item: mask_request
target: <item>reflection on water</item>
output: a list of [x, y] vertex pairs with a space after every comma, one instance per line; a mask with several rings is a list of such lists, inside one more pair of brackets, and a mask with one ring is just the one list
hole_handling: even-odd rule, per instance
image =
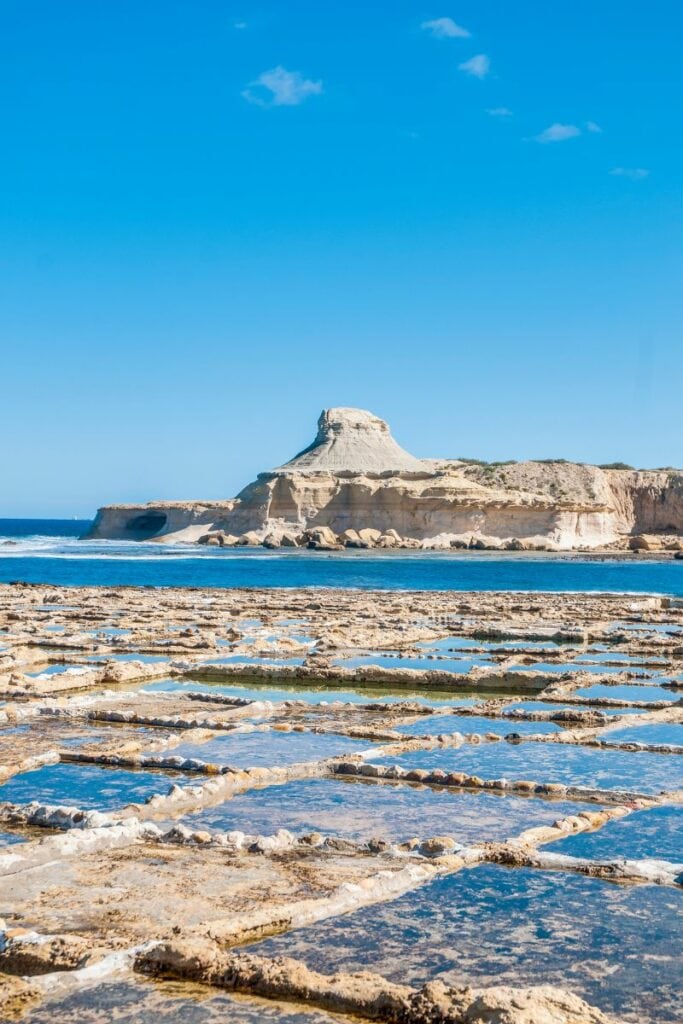
[[533, 825], [550, 824], [561, 817], [579, 812], [584, 805], [563, 801], [549, 802], [512, 796], [498, 796], [491, 793], [455, 791], [405, 784], [376, 783], [335, 778], [302, 780], [242, 793], [216, 807], [207, 808], [182, 820], [190, 828], [211, 828], [221, 831], [239, 830], [252, 834], [271, 834], [283, 827], [297, 833], [315, 831], [361, 840], [379, 837], [396, 842], [447, 834], [464, 845], [485, 840], [504, 840]]
[[549, 851], [593, 859], [630, 859], [651, 858], [683, 863], [683, 808], [676, 806], [663, 806], [635, 812], [624, 818], [612, 821], [597, 831], [580, 833], [548, 846]]
[[20, 580], [51, 585], [277, 587], [310, 587], [323, 586], [370, 589], [565, 591], [611, 591], [683, 595], [683, 576], [678, 565], [670, 561], [604, 559], [597, 561], [550, 555], [407, 551], [393, 552], [345, 551], [341, 553], [288, 550], [210, 548], [197, 545], [126, 541], [80, 541], [77, 534], [88, 529], [85, 523], [16, 520], [0, 522], [0, 532], [17, 543], [0, 548], [0, 581]]
[[670, 744], [683, 746], [683, 724], [672, 723], [662, 723], [646, 724], [611, 730], [603, 736], [604, 742], [637, 742], [649, 744]]
[[318, 1011], [232, 995], [190, 983], [145, 981], [141, 976], [124, 975], [79, 989], [69, 994], [55, 995], [31, 1010], [26, 1020], [27, 1024], [107, 1024], [215, 1024], [322, 1024], [339, 1024], [340, 1018]]
[[154, 793], [166, 793], [173, 782], [183, 786], [191, 781], [197, 783], [197, 776], [189, 776], [179, 772], [135, 771], [107, 768], [91, 764], [59, 763], [14, 776], [0, 786], [0, 800], [20, 804], [36, 801], [42, 804], [68, 805], [86, 809], [112, 810], [132, 802], [142, 802]]
[[573, 695], [590, 699], [605, 698], [642, 702], [663, 701], [676, 702], [680, 695], [673, 690], [653, 685], [642, 686], [625, 684], [609, 685], [597, 684], [590, 687], [577, 689]]
[[458, 688], [458, 697], [450, 691], [414, 691], [402, 688], [398, 690], [375, 685], [349, 686], [332, 680], [326, 685], [316, 685], [309, 682], [294, 681], [290, 684], [278, 679], [276, 686], [269, 682], [254, 680], [236, 683], [230, 683], [200, 679], [194, 679], [190, 676], [184, 680], [173, 679], [156, 681], [135, 687], [148, 691], [192, 691], [221, 694], [253, 700], [280, 702], [290, 700], [298, 700], [312, 704], [321, 704], [339, 701], [347, 703], [376, 703], [383, 702], [389, 704], [407, 701], [417, 702], [427, 706], [474, 706], [492, 695], [480, 693], [477, 697], [465, 688]]
[[439, 768], [445, 771], [459, 771], [489, 779], [527, 779], [583, 787], [617, 790], [629, 789], [636, 792], [651, 793], [674, 790], [683, 787], [683, 759], [673, 755], [592, 748], [561, 744], [524, 742], [514, 744], [503, 742], [473, 746], [467, 743], [461, 747], [409, 752], [400, 756], [394, 755], [378, 759], [378, 763], [399, 764], [405, 768]]
[[603, 1010], [638, 1024], [653, 1024], [680, 1019], [680, 947], [683, 937], [680, 893], [661, 886], [621, 887], [593, 879], [561, 873], [505, 868], [485, 865], [439, 879], [392, 902], [383, 903], [263, 942], [251, 950], [267, 956], [295, 956], [321, 972], [362, 970], [369, 966], [396, 982], [415, 984], [438, 978], [450, 985], [557, 985], [576, 993]]
[[26, 836], [16, 833], [11, 833], [0, 831], [0, 848], [20, 843], [26, 841]]
[[548, 733], [560, 731], [560, 726], [551, 722], [516, 719], [512, 722], [508, 719], [479, 716], [435, 715], [422, 718], [418, 721], [405, 725], [396, 726], [397, 731], [413, 735], [431, 735], [456, 732], [480, 734], [492, 733], [503, 736], [513, 733], [523, 734], [536, 733]]
[[440, 657], [436, 659], [403, 656], [399, 657], [388, 655], [362, 655], [351, 657], [334, 659], [332, 663], [334, 667], [357, 668], [376, 666], [392, 669], [412, 669], [422, 671], [443, 671], [458, 674], [466, 674], [476, 666], [489, 665], [490, 661], [485, 657], [465, 659], [452, 659]]
[[371, 744], [368, 740], [356, 740], [345, 736], [299, 732], [271, 731], [222, 735], [203, 743], [184, 743], [174, 748], [174, 755], [243, 768], [285, 765], [367, 751]]
[[[643, 714], [642, 710], [637, 708], [621, 708], [597, 707], [590, 709], [583, 705], [572, 705], [538, 700], [516, 702], [507, 706], [505, 710], [510, 711], [518, 710], [531, 712], [542, 711], [550, 711], [554, 713], [563, 710], [577, 711], [584, 710], [594, 710], [606, 715], [637, 714]], [[610, 691], [615, 688], [609, 687]]]

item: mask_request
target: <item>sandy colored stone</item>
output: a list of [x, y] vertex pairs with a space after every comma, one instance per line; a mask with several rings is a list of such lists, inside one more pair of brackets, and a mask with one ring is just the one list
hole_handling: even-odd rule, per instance
[[[140, 506], [109, 506], [100, 510], [89, 536], [110, 538], [176, 540], [221, 544], [223, 535], [237, 535], [241, 544], [277, 546], [282, 535], [329, 528], [347, 546], [421, 546], [432, 549], [464, 548], [521, 551], [570, 550], [612, 546], [640, 551], [678, 551], [683, 531], [683, 473], [676, 470], [637, 471], [556, 461], [486, 464], [472, 460], [415, 458], [396, 443], [385, 421], [363, 409], [335, 408], [322, 411], [313, 443], [282, 466], [260, 475], [234, 499], [222, 502], [158, 502]], [[322, 550], [336, 549], [328, 535], [325, 541], [308, 538], [307, 545]]]
[[42, 994], [39, 988], [20, 977], [0, 973], [0, 1012], [2, 1021], [12, 1022], [21, 1020], [29, 1010], [41, 1001]]

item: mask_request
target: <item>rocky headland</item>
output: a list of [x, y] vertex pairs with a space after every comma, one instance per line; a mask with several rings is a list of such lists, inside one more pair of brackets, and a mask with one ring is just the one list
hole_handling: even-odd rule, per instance
[[322, 550], [349, 548], [464, 548], [521, 551], [623, 550], [683, 552], [683, 471], [674, 469], [638, 470], [623, 465], [597, 466], [558, 460], [489, 463], [473, 459], [417, 459], [399, 446], [384, 421], [364, 409], [336, 408], [322, 411], [314, 443], [285, 464], [260, 475], [233, 499], [222, 501], [162, 501], [139, 505], [112, 505], [100, 509], [88, 537], [96, 538], [198, 543], [219, 546], [305, 547]]

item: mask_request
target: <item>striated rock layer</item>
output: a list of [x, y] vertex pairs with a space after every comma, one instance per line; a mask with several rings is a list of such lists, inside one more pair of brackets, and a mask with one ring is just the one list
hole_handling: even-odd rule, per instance
[[319, 547], [470, 547], [563, 550], [620, 547], [647, 550], [683, 550], [683, 473], [678, 470], [638, 470], [600, 467], [563, 461], [503, 463], [415, 458], [397, 444], [385, 422], [364, 410], [336, 408], [321, 413], [315, 442], [284, 465], [261, 474], [234, 499], [221, 502], [158, 502], [145, 505], [115, 505], [100, 509], [89, 535], [93, 538], [201, 542], [224, 546], [236, 543]]

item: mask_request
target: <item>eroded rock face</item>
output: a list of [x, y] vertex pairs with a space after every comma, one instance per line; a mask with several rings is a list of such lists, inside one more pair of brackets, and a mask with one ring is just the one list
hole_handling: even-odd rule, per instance
[[[384, 421], [364, 410], [339, 408], [322, 411], [315, 441], [283, 466], [261, 474], [234, 499], [223, 502], [163, 502], [140, 506], [110, 506], [99, 510], [90, 537], [168, 541], [199, 541], [213, 546], [262, 544], [267, 538], [267, 546], [360, 547], [464, 547], [517, 550], [565, 550], [614, 546], [639, 550], [677, 550], [683, 531], [683, 473], [675, 470], [641, 471], [591, 466], [563, 461], [501, 464], [415, 458], [398, 445]], [[313, 530], [326, 537], [325, 544], [309, 543]]]
[[318, 432], [313, 443], [279, 468], [286, 473], [351, 472], [361, 474], [381, 474], [394, 471], [424, 474], [425, 465], [400, 447], [393, 438], [386, 422], [369, 412], [351, 408], [332, 408], [322, 412], [318, 421]]
[[392, 1024], [608, 1024], [608, 1017], [575, 995], [549, 985], [520, 989], [506, 987], [450, 989], [437, 980], [417, 990], [408, 986], [389, 982], [381, 976], [368, 971], [351, 974], [340, 972], [332, 976], [317, 973], [298, 961], [284, 956], [273, 960], [248, 953], [223, 952], [210, 942], [160, 943], [139, 956], [136, 965], [143, 972], [206, 983], [230, 990], [272, 998], [291, 999], [336, 1012], [350, 1013]]

